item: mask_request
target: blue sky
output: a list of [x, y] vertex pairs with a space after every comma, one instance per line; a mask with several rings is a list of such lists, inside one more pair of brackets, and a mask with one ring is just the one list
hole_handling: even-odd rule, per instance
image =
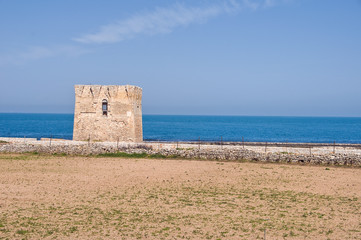
[[361, 116], [361, 1], [357, 0], [212, 0], [155, 1], [143, 0], [122, 1], [114, 0], [100, 1], [77, 0], [39, 1], [16, 1], [0, 0], [0, 112], [38, 112], [71, 113], [74, 107], [74, 84], [137, 85], [143, 88], [143, 113], [149, 114], [259, 115], [277, 116]]

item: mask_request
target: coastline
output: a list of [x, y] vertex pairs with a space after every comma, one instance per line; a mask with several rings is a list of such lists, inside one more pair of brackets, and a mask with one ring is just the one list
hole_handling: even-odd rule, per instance
[[38, 140], [34, 138], [8, 138], [0, 137], [0, 152], [18, 153], [33, 152], [52, 154], [87, 155], [93, 155], [123, 152], [127, 154], [143, 154], [163, 156], [167, 158], [176, 158], [210, 160], [233, 161], [248, 161], [292, 163], [323, 165], [361, 166], [361, 144], [330, 144], [308, 143], [287, 143], [233, 142], [206, 142], [202, 141], [192, 142], [144, 142], [140, 143], [118, 142], [92, 142], [45, 138]]

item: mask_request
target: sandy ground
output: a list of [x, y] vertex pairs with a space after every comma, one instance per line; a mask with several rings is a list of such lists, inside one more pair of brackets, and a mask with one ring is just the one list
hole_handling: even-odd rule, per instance
[[0, 239], [263, 239], [266, 233], [266, 239], [361, 239], [361, 168], [350, 168], [270, 164], [177, 160], [164, 160], [42, 156], [27, 154], [0, 154]]

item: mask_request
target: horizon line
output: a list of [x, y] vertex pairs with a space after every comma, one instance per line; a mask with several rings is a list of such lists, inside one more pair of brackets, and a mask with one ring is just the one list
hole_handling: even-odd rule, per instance
[[[243, 115], [223, 114], [172, 114], [167, 114], [147, 113], [141, 115], [162, 116], [194, 116], [203, 117], [201, 116], [208, 117], [295, 117], [322, 118], [361, 118], [361, 116], [343, 116], [327, 115], [323, 116], [311, 115]], [[54, 113], [48, 112], [50, 113], [42, 112], [0, 112], [0, 114], [51, 114], [58, 115], [65, 114], [74, 115], [74, 113], [64, 112]]]

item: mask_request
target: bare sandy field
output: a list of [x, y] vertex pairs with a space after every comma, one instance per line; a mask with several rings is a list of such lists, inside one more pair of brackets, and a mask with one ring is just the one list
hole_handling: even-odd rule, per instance
[[0, 154], [0, 239], [263, 239], [266, 232], [266, 239], [361, 239], [361, 168], [351, 168], [291, 165], [205, 161], [74, 157], [68, 156], [61, 157], [26, 154]]

